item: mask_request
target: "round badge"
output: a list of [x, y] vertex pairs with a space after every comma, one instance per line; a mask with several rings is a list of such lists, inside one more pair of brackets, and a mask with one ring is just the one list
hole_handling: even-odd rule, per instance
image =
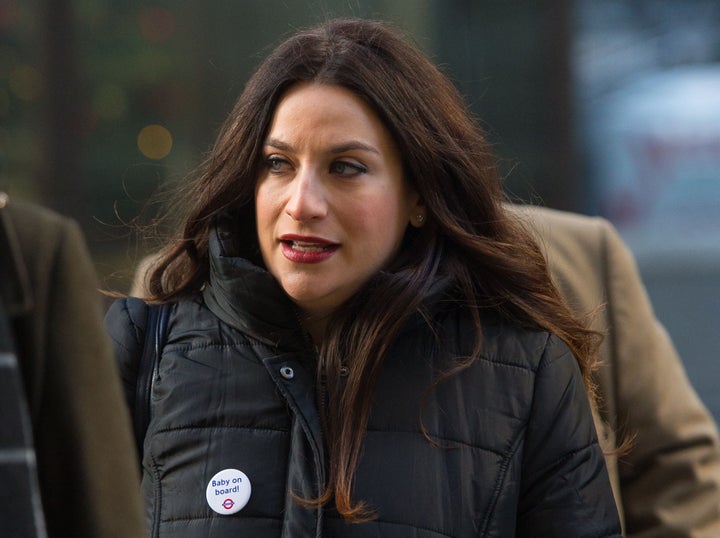
[[248, 478], [243, 472], [236, 469], [225, 469], [214, 475], [208, 484], [206, 491], [206, 497], [208, 504], [212, 510], [219, 514], [228, 515], [236, 513], [245, 507], [251, 495], [251, 484]]

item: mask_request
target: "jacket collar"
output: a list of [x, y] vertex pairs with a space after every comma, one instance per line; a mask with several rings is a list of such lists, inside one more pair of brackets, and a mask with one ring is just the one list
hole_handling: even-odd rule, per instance
[[212, 312], [229, 325], [271, 346], [285, 350], [308, 350], [309, 336], [301, 326], [297, 309], [273, 276], [267, 271], [242, 257], [234, 243], [230, 218], [219, 218], [209, 236], [210, 281], [203, 291], [204, 300]]
[[[209, 239], [210, 281], [203, 291], [204, 300], [212, 312], [229, 325], [273, 347], [287, 351], [312, 349], [313, 345], [308, 334], [301, 325], [299, 312], [277, 281], [270, 273], [242, 256], [233, 232], [233, 218], [222, 215], [211, 230]], [[423, 301], [424, 315], [417, 314], [409, 320], [406, 329], [427, 323], [427, 316], [432, 317], [450, 305], [454, 304], [452, 278], [441, 277], [430, 286]]]

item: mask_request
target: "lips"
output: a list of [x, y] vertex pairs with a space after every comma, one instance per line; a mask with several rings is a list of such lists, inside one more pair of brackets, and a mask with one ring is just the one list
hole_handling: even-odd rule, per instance
[[280, 237], [281, 245], [281, 250], [284, 256], [289, 260], [296, 263], [309, 263], [307, 264], [319, 263], [328, 259], [339, 249], [340, 245], [322, 238], [303, 236], [299, 236], [287, 234]]

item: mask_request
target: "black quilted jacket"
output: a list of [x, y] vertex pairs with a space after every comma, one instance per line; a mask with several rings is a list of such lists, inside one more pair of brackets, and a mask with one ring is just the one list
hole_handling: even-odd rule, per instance
[[[316, 353], [299, 325], [293, 307], [269, 274], [234, 255], [227, 243], [216, 236], [211, 241], [212, 278], [200, 296], [174, 303], [152, 397], [152, 418], [144, 444], [143, 485], [147, 518], [153, 536], [181, 537], [230, 536], [259, 538], [346, 537], [594, 537], [621, 536], [616, 510], [577, 363], [564, 343], [547, 333], [522, 330], [489, 320], [485, 322], [483, 354], [470, 368], [436, 387], [425, 401], [419, 421], [421, 395], [450, 364], [448, 357], [467, 355], [472, 345], [472, 323], [463, 308], [435, 308], [432, 296], [426, 301], [434, 317], [434, 331], [419, 317], [408, 325], [390, 351], [373, 398], [373, 405], [354, 488], [354, 498], [366, 501], [378, 517], [370, 523], [346, 525], [333, 509], [307, 509], [292, 496], [318, 497], [326, 474], [324, 440], [316, 403]], [[106, 319], [129, 395], [133, 395], [138, 358], [143, 345], [146, 306], [138, 299], [122, 299], [113, 304]], [[252, 486], [249, 499], [243, 509], [233, 514], [217, 513], [210, 508], [205, 493], [217, 472], [227, 469], [241, 470]], [[421, 431], [423, 425], [437, 443], [430, 443]]]

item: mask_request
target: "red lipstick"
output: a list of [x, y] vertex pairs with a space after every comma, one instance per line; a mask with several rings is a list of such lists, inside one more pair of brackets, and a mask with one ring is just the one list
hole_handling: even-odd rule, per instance
[[281, 250], [284, 256], [289, 260], [296, 263], [306, 263], [310, 264], [319, 263], [328, 259], [339, 249], [339, 244], [334, 243], [325, 239], [311, 236], [303, 236], [291, 234], [286, 234], [280, 237], [281, 245]]

